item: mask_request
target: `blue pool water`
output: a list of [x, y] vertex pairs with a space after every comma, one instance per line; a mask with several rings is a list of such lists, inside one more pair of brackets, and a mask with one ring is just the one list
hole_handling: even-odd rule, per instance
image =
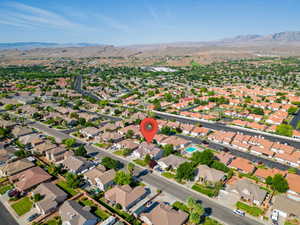
[[185, 151], [191, 153], [197, 150], [197, 148], [195, 147], [189, 147], [185, 149]]

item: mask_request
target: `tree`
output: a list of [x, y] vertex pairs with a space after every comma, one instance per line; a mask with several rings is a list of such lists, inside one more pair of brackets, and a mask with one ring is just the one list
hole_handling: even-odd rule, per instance
[[195, 172], [194, 168], [192, 164], [188, 162], [184, 162], [186, 163], [182, 163], [178, 168], [176, 172], [176, 179], [180, 180], [184, 179], [185, 180], [192, 180], [194, 177]]
[[197, 213], [193, 212], [191, 214], [190, 212], [189, 221], [190, 223], [195, 224], [199, 224], [200, 222], [200, 216], [202, 216]]
[[195, 165], [198, 165], [200, 162], [200, 164], [204, 164], [210, 166], [213, 162], [214, 158], [214, 154], [209, 150], [206, 150], [202, 152], [198, 152], [198, 151], [193, 153], [192, 156], [191, 160], [192, 160]]
[[276, 176], [275, 174], [272, 180], [272, 189], [273, 189], [281, 193], [285, 193], [289, 188], [287, 180], [280, 174], [276, 174]]
[[144, 162], [148, 165], [149, 164], [151, 160], [151, 157], [148, 153], [145, 157]]
[[4, 128], [0, 127], [0, 139], [2, 139], [7, 138], [10, 132], [9, 129]]
[[75, 143], [76, 145], [76, 140], [72, 138], [68, 138], [68, 139], [63, 140], [63, 144], [64, 144], [69, 148], [74, 147]]
[[132, 130], [128, 130], [126, 134], [125, 135], [126, 138], [132, 138], [134, 134], [134, 131]]
[[166, 144], [163, 148], [163, 156], [165, 157], [170, 155], [170, 154], [174, 153], [174, 148], [172, 144]]
[[130, 174], [132, 174], [134, 170], [135, 166], [133, 163], [129, 162], [127, 166], [127, 169]]
[[189, 221], [194, 224], [198, 224], [200, 221], [200, 219], [204, 212], [204, 210], [201, 204], [197, 202], [194, 198], [190, 197], [187, 200], [187, 206], [189, 210], [190, 214]]
[[101, 164], [105, 166], [106, 168], [111, 169], [115, 169], [115, 170], [121, 167], [121, 163], [120, 162], [109, 157], [104, 157], [101, 162]]
[[298, 121], [297, 124], [296, 129], [300, 129], [300, 121]]
[[133, 180], [131, 175], [126, 173], [123, 171], [119, 171], [116, 173], [115, 180], [114, 178], [115, 183], [119, 185], [123, 185], [127, 184], [129, 185], [131, 184]]
[[293, 115], [296, 114], [297, 110], [298, 112], [298, 107], [292, 106], [290, 107], [289, 107], [288, 111], [287, 111], [289, 115]]
[[87, 154], [87, 152], [84, 146], [85, 145], [80, 145], [79, 147], [74, 150], [74, 152], [76, 156], [80, 156], [85, 157]]
[[215, 159], [211, 165], [212, 168], [222, 171], [226, 173], [229, 171], [229, 168], [223, 163], [216, 160]]
[[12, 104], [6, 104], [4, 107], [5, 110], [13, 110], [16, 106]]
[[281, 124], [277, 126], [276, 129], [276, 133], [280, 135], [286, 136], [290, 136], [288, 137], [292, 136], [293, 132], [293, 127], [291, 125], [287, 124]]
[[266, 179], [266, 184], [268, 185], [272, 185], [273, 179], [271, 176], [268, 176]]
[[60, 167], [57, 167], [55, 164], [51, 163], [47, 168], [48, 173], [54, 176], [56, 176], [60, 171]]
[[77, 188], [79, 185], [81, 181], [80, 177], [72, 173], [67, 173], [66, 177], [67, 185], [72, 188]]
[[34, 194], [33, 197], [34, 202], [37, 202], [43, 199], [43, 196], [41, 194], [37, 193], [38, 194]]

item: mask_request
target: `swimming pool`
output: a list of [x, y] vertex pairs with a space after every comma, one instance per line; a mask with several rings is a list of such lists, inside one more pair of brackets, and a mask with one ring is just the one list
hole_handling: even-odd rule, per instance
[[191, 153], [197, 150], [199, 150], [195, 147], [190, 146], [192, 147], [187, 147], [185, 150], [186, 152]]

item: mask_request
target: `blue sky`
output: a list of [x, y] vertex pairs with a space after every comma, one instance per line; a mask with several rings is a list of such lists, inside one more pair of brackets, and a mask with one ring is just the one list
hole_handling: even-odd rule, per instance
[[266, 34], [283, 31], [300, 31], [300, 0], [173, 0], [54, 0], [24, 0], [10, 1], [0, 0], [0, 42], [37, 41], [67, 43], [84, 42], [120, 45], [151, 43], [163, 43], [181, 41], [200, 41], [215, 40], [242, 34]]

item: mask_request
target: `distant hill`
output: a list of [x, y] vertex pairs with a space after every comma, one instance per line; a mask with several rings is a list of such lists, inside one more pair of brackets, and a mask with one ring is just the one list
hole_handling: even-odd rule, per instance
[[98, 46], [102, 46], [98, 44], [84, 43], [68, 43], [64, 44], [47, 42], [16, 42], [14, 43], [0, 43], [0, 50], [11, 49], [27, 50], [37, 48], [55, 48], [74, 47], [83, 47]]

